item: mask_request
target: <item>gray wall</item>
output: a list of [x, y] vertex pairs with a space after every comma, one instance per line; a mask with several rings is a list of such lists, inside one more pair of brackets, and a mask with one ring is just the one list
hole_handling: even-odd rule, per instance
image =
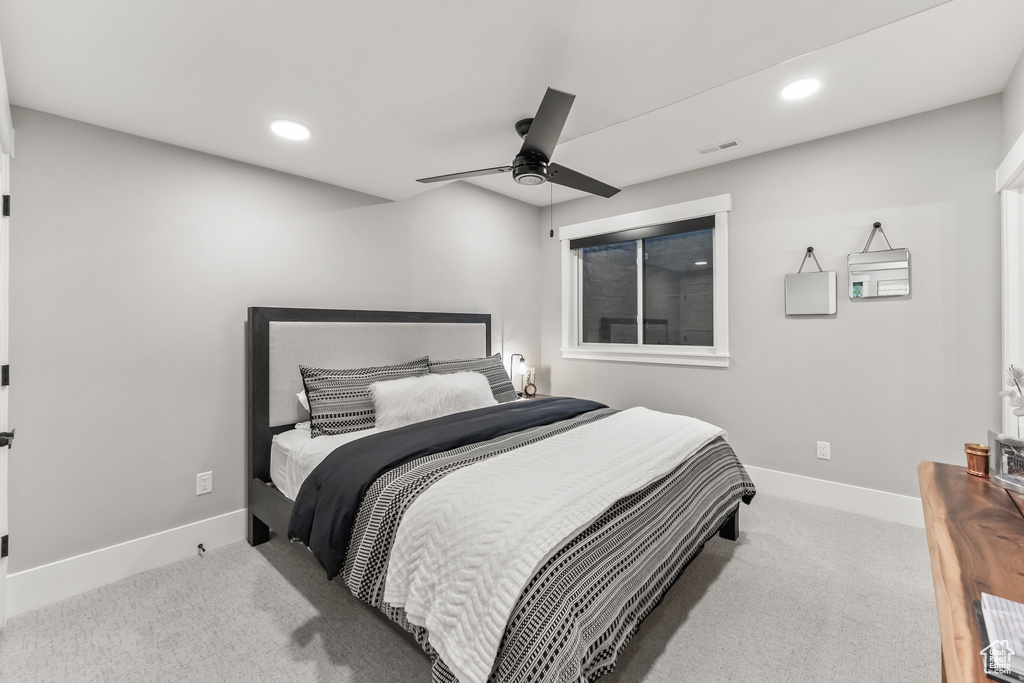
[[[17, 456], [10, 461], [11, 572], [18, 571], [235, 510], [244, 506], [244, 322], [248, 305], [486, 312], [493, 314], [494, 349], [539, 356], [538, 281], [523, 277], [523, 264], [535, 263], [539, 254], [538, 209], [466, 184], [449, 185], [397, 203], [25, 109], [13, 109], [19, 149], [12, 163], [11, 312], [11, 422], [18, 430]], [[214, 471], [214, 493], [195, 497], [196, 473]]]
[[[921, 458], [961, 462], [963, 441], [978, 440], [998, 421], [999, 293], [998, 201], [992, 190], [993, 172], [1002, 156], [1001, 99], [997, 96], [629, 188], [612, 200], [586, 199], [555, 206], [555, 226], [727, 192], [732, 193], [730, 277], [732, 368], [719, 370], [560, 360], [560, 253], [537, 209], [459, 182], [397, 203], [16, 107], [18, 155], [12, 162], [11, 419], [20, 436], [10, 468], [11, 571], [17, 571], [238, 509], [244, 504], [244, 315], [249, 305], [350, 307], [491, 312], [494, 317], [494, 349], [522, 353], [540, 370], [542, 390], [597, 398], [620, 407], [640, 404], [702, 417], [726, 427], [741, 457], [751, 465], [915, 495], [915, 465]], [[908, 301], [841, 301], [835, 318], [787, 319], [783, 316], [783, 276], [797, 268], [806, 245], [814, 245], [824, 267], [844, 274], [846, 254], [861, 248], [872, 220], [882, 220], [893, 244], [912, 251], [914, 297]], [[195, 474], [214, 470], [214, 494], [194, 497]], [[832, 441], [832, 462], [814, 459], [814, 441]]]
[[[999, 425], [999, 203], [993, 187], [994, 171], [1001, 158], [1001, 97], [993, 96], [920, 115], [627, 188], [612, 200], [588, 198], [554, 206], [555, 226], [731, 192], [729, 281], [731, 368], [709, 369], [560, 359], [560, 245], [543, 230], [542, 367], [537, 369], [544, 390], [599, 399], [619, 408], [638, 405], [700, 417], [726, 428], [742, 460], [751, 465], [909, 495], [918, 495], [915, 467], [923, 459], [963, 463], [963, 442], [985, 440], [987, 428]], [[872, 221], [881, 221], [893, 246], [910, 248], [912, 256], [912, 297], [908, 300], [848, 300], [846, 254], [862, 250]], [[784, 274], [797, 271], [806, 247], [813, 246], [824, 269], [839, 271], [840, 298], [836, 317], [786, 318], [784, 314]], [[831, 441], [832, 461], [815, 459], [815, 441]]]
[[1022, 52], [1010, 76], [1003, 92], [1003, 127], [1002, 156], [1005, 156], [1024, 132], [1024, 52]]

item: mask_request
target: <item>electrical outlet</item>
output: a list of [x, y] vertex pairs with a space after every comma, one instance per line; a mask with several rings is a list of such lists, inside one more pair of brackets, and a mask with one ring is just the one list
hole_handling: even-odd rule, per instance
[[203, 473], [197, 474], [196, 487], [196, 496], [211, 493], [213, 489], [213, 482], [212, 471]]
[[830, 442], [818, 441], [817, 444], [817, 459], [830, 460]]

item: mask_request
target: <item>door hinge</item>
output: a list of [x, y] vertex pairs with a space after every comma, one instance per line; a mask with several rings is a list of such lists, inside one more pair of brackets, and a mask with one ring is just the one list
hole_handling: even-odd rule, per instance
[[3, 195], [2, 214], [5, 218], [10, 216], [11, 195]]
[[10, 382], [10, 378], [9, 365], [5, 364], [0, 367], [0, 386], [8, 386]]
[[4, 535], [0, 540], [0, 559], [7, 557], [9, 553], [9, 539], [8, 535]]
[[15, 435], [15, 430], [12, 429], [10, 432], [0, 432], [0, 448], [5, 447], [13, 447], [13, 442]]

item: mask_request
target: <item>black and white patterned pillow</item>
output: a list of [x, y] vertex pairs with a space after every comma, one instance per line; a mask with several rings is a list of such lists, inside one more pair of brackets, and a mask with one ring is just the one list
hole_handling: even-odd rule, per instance
[[429, 361], [429, 372], [436, 374], [445, 374], [458, 372], [473, 371], [481, 373], [488, 379], [494, 398], [500, 403], [511, 401], [517, 398], [518, 394], [503, 364], [500, 353], [484, 358], [466, 359], [439, 361]]
[[429, 359], [425, 357], [395, 365], [344, 369], [330, 369], [299, 366], [310, 407], [311, 437], [346, 433], [375, 427], [374, 403], [369, 387], [376, 382], [385, 381], [425, 375], [429, 373]]

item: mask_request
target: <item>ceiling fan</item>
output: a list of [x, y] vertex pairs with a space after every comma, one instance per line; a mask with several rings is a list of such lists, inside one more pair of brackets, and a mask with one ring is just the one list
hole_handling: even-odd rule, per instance
[[523, 185], [533, 186], [549, 182], [608, 198], [621, 190], [566, 167], [549, 161], [560, 136], [575, 96], [549, 87], [534, 118], [522, 119], [515, 124], [516, 132], [524, 141], [518, 154], [509, 165], [418, 179], [418, 182], [428, 183], [510, 172], [514, 180]]

